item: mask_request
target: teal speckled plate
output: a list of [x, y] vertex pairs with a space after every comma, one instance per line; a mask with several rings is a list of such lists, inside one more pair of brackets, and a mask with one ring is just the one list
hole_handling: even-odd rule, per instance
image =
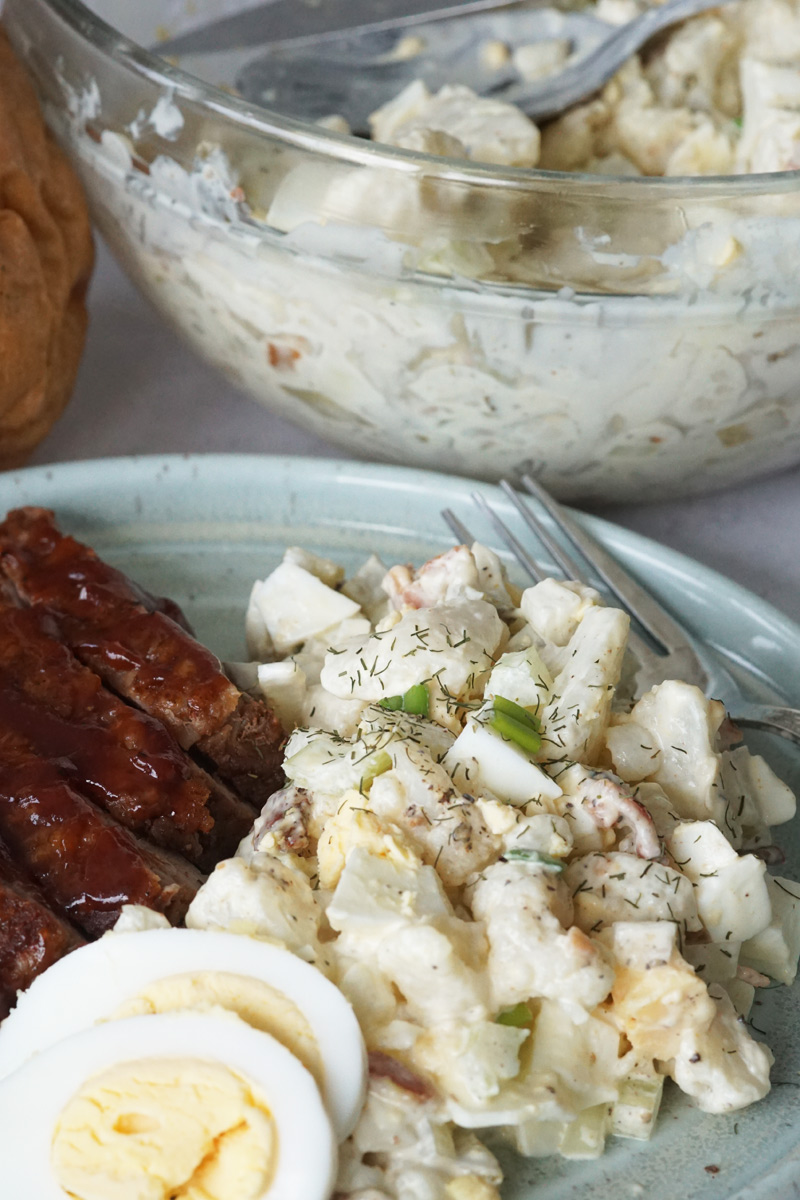
[[[233, 659], [243, 656], [243, 617], [251, 583], [275, 566], [287, 544], [301, 544], [354, 566], [373, 549], [388, 561], [422, 561], [452, 543], [438, 513], [445, 505], [454, 508], [480, 537], [495, 540], [470, 503], [471, 481], [409, 470], [312, 459], [212, 456], [101, 460], [0, 475], [0, 511], [26, 503], [54, 507], [64, 528], [93, 544], [99, 552], [153, 590], [169, 594], [185, 607], [199, 634], [220, 656]], [[771, 1096], [742, 1113], [720, 1118], [697, 1112], [672, 1087], [651, 1143], [611, 1139], [605, 1156], [598, 1161], [526, 1160], [504, 1154], [506, 1200], [751, 1200], [789, 1200], [800, 1196], [800, 990], [781, 988], [769, 992], [755, 1010], [754, 1024], [765, 1033], [776, 1055]], [[697, 635], [718, 647], [756, 696], [800, 703], [800, 629], [759, 598], [688, 559], [610, 524], [586, 518], [587, 527]], [[800, 782], [799, 756], [783, 744], [766, 740], [758, 747], [796, 788]], [[788, 855], [786, 873], [798, 878], [800, 838], [786, 827], [778, 833]], [[483, 488], [512, 527], [518, 527], [517, 516], [501, 492]]]

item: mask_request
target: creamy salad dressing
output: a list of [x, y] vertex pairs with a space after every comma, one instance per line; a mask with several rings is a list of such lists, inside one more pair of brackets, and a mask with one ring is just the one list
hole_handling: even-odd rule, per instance
[[762, 760], [732, 742], [722, 705], [678, 680], [655, 687], [632, 705], [616, 701], [629, 620], [585, 586], [546, 580], [521, 594], [507, 582], [497, 556], [477, 545], [455, 548], [417, 570], [400, 564], [385, 572], [374, 558], [348, 581], [333, 562], [293, 548], [272, 576], [254, 585], [247, 620], [248, 644], [261, 659], [260, 686], [296, 729], [286, 748], [287, 788], [271, 797], [236, 857], [218, 866], [186, 916], [191, 928], [226, 929], [279, 942], [325, 971], [353, 1004], [370, 1051], [370, 1085], [365, 1111], [342, 1153], [336, 1194], [354, 1200], [499, 1200], [500, 1167], [474, 1131], [487, 1128], [525, 1155], [598, 1156], [610, 1134], [647, 1139], [653, 1131], [665, 1077], [670, 1077], [705, 1113], [730, 1113], [763, 1097], [769, 1089], [770, 1051], [752, 1038], [745, 1022], [757, 987], [794, 980], [800, 948], [800, 896], [792, 882], [769, 876], [756, 850], [773, 842], [770, 826], [793, 818], [795, 799]]

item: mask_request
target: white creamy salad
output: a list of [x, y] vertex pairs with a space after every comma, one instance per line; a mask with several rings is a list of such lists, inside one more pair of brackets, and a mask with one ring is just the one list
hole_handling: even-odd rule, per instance
[[771, 827], [794, 817], [796, 800], [761, 758], [747, 751], [720, 704], [681, 681], [667, 681], [626, 705], [617, 695], [630, 622], [589, 587], [549, 579], [521, 593], [509, 584], [496, 554], [478, 544], [454, 548], [417, 569], [370, 560], [349, 580], [335, 563], [295, 548], [253, 591], [247, 618], [251, 681], [294, 730], [285, 749], [286, 788], [272, 796], [235, 857], [218, 865], [188, 911], [188, 927], [244, 934], [278, 943], [326, 973], [355, 1009], [370, 1055], [367, 1105], [341, 1156], [336, 1196], [353, 1200], [498, 1200], [502, 1171], [476, 1131], [488, 1130], [525, 1155], [599, 1156], [609, 1135], [648, 1139], [668, 1077], [705, 1113], [728, 1113], [767, 1094], [772, 1053], [752, 1037], [747, 1022], [756, 989], [794, 980], [800, 948], [800, 885], [767, 873], [762, 849], [772, 845]]
[[[154, 88], [146, 104], [130, 110], [105, 83], [77, 73], [62, 82], [70, 110], [51, 104], [47, 117], [71, 148], [86, 181], [99, 227], [141, 288], [202, 353], [239, 385], [295, 422], [367, 456], [489, 479], [532, 471], [559, 497], [638, 500], [709, 490], [800, 459], [799, 203], [791, 178], [772, 174], [750, 190], [688, 182], [656, 195], [641, 178], [605, 186], [602, 175], [779, 171], [796, 165], [799, 123], [800, 11], [798, 0], [740, 0], [671, 31], [646, 58], [633, 59], [599, 96], [539, 130], [519, 111], [455, 88], [432, 97], [418, 84], [374, 116], [375, 137], [408, 150], [596, 173], [589, 185], [532, 178], [531, 187], [458, 182], [459, 168], [435, 159], [388, 160], [365, 142], [308, 133], [308, 147], [243, 132], [231, 122], [202, 120], [179, 91]], [[600, 15], [619, 22], [635, 12], [626, 0], [600, 0]], [[108, 0], [97, 8], [108, 19], [131, 20]], [[531, 51], [519, 59], [527, 71], [544, 69]]]
[[[598, 95], [539, 129], [517, 108], [493, 98], [480, 98], [466, 86], [446, 87], [432, 96], [420, 80], [414, 83], [370, 118], [373, 139], [413, 150], [515, 166], [616, 175], [723, 175], [800, 169], [800, 15], [792, 0], [741, 0], [675, 26], [642, 53], [633, 57]], [[570, 43], [563, 38], [516, 47], [491, 42], [485, 49], [496, 61], [511, 60], [522, 77], [533, 81], [556, 73], [570, 62]], [[648, 0], [598, 0], [586, 9], [611, 25], [623, 25], [650, 7]]]

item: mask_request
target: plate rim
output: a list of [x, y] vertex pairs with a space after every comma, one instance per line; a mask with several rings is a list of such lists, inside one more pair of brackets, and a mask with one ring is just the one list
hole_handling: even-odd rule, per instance
[[[419, 490], [421, 484], [488, 490], [503, 507], [508, 503], [497, 485], [465, 476], [396, 465], [324, 456], [221, 452], [110, 456], [20, 467], [0, 475], [0, 508], [6, 485], [15, 481], [41, 478], [50, 486], [59, 479], [86, 481], [86, 475], [100, 475], [123, 464], [126, 469], [156, 473], [176, 467], [186, 469], [198, 464], [217, 470], [234, 463], [251, 466], [273, 464], [300, 474], [324, 470], [334, 476], [348, 474], [365, 483], [384, 481], [409, 490]], [[597, 534], [603, 543], [651, 563], [655, 557], [675, 575], [684, 574], [688, 565], [707, 583], [720, 585], [728, 596], [762, 623], [779, 630], [784, 640], [797, 642], [800, 654], [800, 624], [757, 593], [690, 555], [607, 519], [578, 509], [569, 508], [570, 513], [591, 533]]]

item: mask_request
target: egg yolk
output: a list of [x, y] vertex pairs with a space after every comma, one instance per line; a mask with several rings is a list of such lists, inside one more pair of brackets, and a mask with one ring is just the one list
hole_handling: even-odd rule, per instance
[[324, 1086], [324, 1069], [317, 1041], [305, 1016], [287, 996], [262, 981], [226, 972], [202, 971], [194, 973], [167, 977], [151, 983], [136, 996], [125, 1002], [113, 1015], [112, 1019], [155, 1014], [184, 1009], [196, 1011], [224, 1009], [235, 1014], [253, 1028], [269, 1034], [289, 1049], [311, 1073], [321, 1090]]
[[247, 1081], [223, 1065], [191, 1059], [150, 1059], [121, 1064], [87, 1081], [61, 1111], [52, 1142], [51, 1163], [59, 1184], [73, 1200], [232, 1200], [255, 1200], [267, 1193], [274, 1173], [277, 1147], [276, 1129], [268, 1104]]

